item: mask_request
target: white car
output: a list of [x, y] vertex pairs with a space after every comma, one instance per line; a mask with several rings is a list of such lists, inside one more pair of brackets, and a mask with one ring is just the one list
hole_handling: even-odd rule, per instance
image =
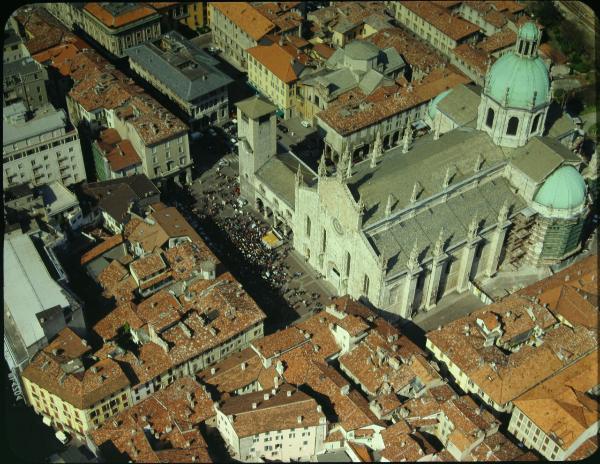
[[311, 126], [309, 121], [303, 120], [302, 122], [301, 120], [301, 125], [306, 128], [309, 128]]
[[231, 137], [230, 140], [232, 144], [236, 144], [237, 143], [237, 139], [235, 137]]

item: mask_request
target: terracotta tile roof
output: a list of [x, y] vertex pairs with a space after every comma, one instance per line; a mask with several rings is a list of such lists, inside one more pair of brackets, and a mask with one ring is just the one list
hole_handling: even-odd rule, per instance
[[485, 437], [482, 442], [473, 449], [470, 454], [474, 461], [503, 461], [503, 462], [520, 460], [519, 458], [524, 452], [510, 439], [503, 433], [499, 431], [497, 432]]
[[218, 262], [213, 253], [208, 248], [203, 241], [194, 243], [186, 241], [174, 246], [163, 252], [163, 256], [172, 270], [173, 276], [175, 280], [187, 280], [193, 277], [204, 266], [209, 262], [216, 265]]
[[401, 88], [397, 85], [381, 87], [367, 96], [358, 89], [353, 89], [341, 95], [325, 110], [318, 113], [317, 117], [326, 123], [343, 137], [369, 126], [380, 122], [394, 115], [426, 103], [445, 90], [470, 82], [472, 81], [461, 73], [453, 71], [450, 66], [443, 69], [437, 69], [432, 72], [422, 81], [408, 88]]
[[267, 317], [236, 280], [227, 272], [210, 281], [198, 279], [188, 286], [188, 293], [181, 295], [179, 299], [184, 309], [185, 314], [180, 323], [164, 331], [160, 337], [170, 345], [169, 353], [172, 362], [176, 365], [188, 360], [224, 343], [228, 340], [258, 324]]
[[48, 12], [43, 8], [35, 6], [31, 12], [26, 12], [24, 8], [15, 11], [14, 16], [18, 23], [23, 26], [26, 34], [24, 43], [30, 54], [34, 55], [50, 48], [60, 45], [67, 38], [72, 38], [75, 36], [69, 32], [66, 27], [59, 22]]
[[219, 263], [218, 259], [214, 255], [205, 245], [203, 240], [189, 223], [185, 219], [175, 207], [167, 207], [159, 210], [155, 210], [151, 216], [163, 229], [169, 238], [175, 238], [184, 236], [188, 237], [201, 248], [202, 253], [210, 257], [211, 262]]
[[349, 442], [348, 445], [354, 452], [359, 459], [363, 462], [373, 462], [373, 458], [371, 453], [369, 449], [364, 445], [356, 443]]
[[335, 51], [334, 49], [323, 43], [316, 43], [318, 44], [314, 44], [312, 48], [319, 56], [325, 60], [329, 59], [332, 56]]
[[265, 3], [253, 5], [256, 10], [275, 25], [278, 32], [285, 32], [299, 27], [302, 22], [302, 15], [297, 11], [291, 11], [291, 9], [295, 8], [299, 2], [265, 2]]
[[200, 385], [191, 378], [185, 377], [177, 380], [166, 388], [155, 393], [149, 398], [111, 418], [98, 429], [91, 432], [92, 439], [100, 448], [109, 460], [122, 460], [124, 456], [135, 462], [211, 462], [206, 443], [198, 427], [203, 422], [213, 415], [211, 399]]
[[268, 359], [274, 356], [278, 356], [283, 353], [302, 344], [307, 342], [308, 340], [302, 332], [295, 327], [291, 327], [281, 330], [258, 340], [253, 341], [251, 345], [255, 351], [264, 358]]
[[295, 66], [296, 59], [296, 55], [277, 43], [273, 43], [269, 45], [259, 45], [246, 51], [281, 81], [287, 84], [295, 82], [299, 77], [299, 71], [298, 66]]
[[400, 1], [402, 5], [423, 19], [444, 34], [454, 40], [459, 40], [469, 36], [479, 31], [479, 27], [469, 22], [451, 14], [445, 9], [438, 6], [430, 2], [422, 1]]
[[83, 50], [91, 48], [88, 44], [82, 40], [73, 36], [68, 36], [62, 38], [62, 43], [35, 54], [31, 56], [41, 64], [55, 68], [61, 75], [66, 77], [70, 75], [71, 63], [75, 56]]
[[139, 281], [145, 280], [150, 276], [157, 273], [166, 271], [167, 267], [160, 254], [158, 253], [151, 253], [132, 262], [129, 267], [132, 273], [135, 273]]
[[137, 307], [137, 316], [143, 321], [151, 325], [158, 334], [172, 325], [182, 317], [182, 306], [175, 296], [164, 290], [161, 290], [139, 303]]
[[80, 260], [80, 264], [83, 266], [99, 256], [119, 245], [124, 241], [121, 235], [113, 235], [94, 247], [90, 250], [83, 254]]
[[363, 333], [369, 329], [369, 325], [360, 318], [352, 315], [348, 315], [340, 320], [336, 320], [336, 324], [347, 332], [351, 337], [355, 337]]
[[480, 42], [477, 47], [488, 53], [492, 53], [496, 51], [501, 50], [507, 47], [512, 46], [516, 43], [517, 35], [513, 30], [509, 28], [505, 28], [498, 32], [487, 37]]
[[432, 69], [445, 66], [448, 60], [431, 46], [425, 42], [419, 39], [407, 30], [400, 28], [388, 28], [378, 32], [367, 39], [382, 49], [393, 47], [413, 69], [424, 73], [428, 72]]
[[133, 387], [143, 384], [166, 372], [169, 368], [174, 367], [171, 362], [169, 357], [163, 348], [153, 342], [148, 342], [141, 345], [136, 353], [119, 348], [114, 341], [108, 341], [94, 355], [101, 359], [109, 358], [115, 360], [123, 367], [125, 372], [128, 376]]
[[333, 335], [328, 325], [338, 319], [325, 311], [320, 311], [302, 322], [295, 324], [295, 327], [310, 335], [310, 344], [312, 345], [316, 358], [325, 360], [340, 352], [341, 348], [337, 344]]
[[514, 406], [520, 410], [547, 435], [558, 441], [562, 449], [567, 450], [591, 425], [599, 421], [599, 402], [584, 393], [598, 384], [598, 349], [596, 348], [593, 352], [529, 391], [513, 401]]
[[582, 444], [565, 460], [570, 461], [581, 461], [586, 459], [590, 457], [597, 452], [598, 448], [598, 435], [594, 435]]
[[341, 297], [335, 298], [332, 303], [338, 311], [352, 315], [360, 317], [365, 320], [375, 320], [375, 314], [368, 308], [359, 302], [353, 299], [347, 295]]
[[161, 248], [167, 241], [168, 243], [169, 236], [162, 226], [157, 223], [146, 222], [140, 218], [134, 218], [124, 227], [123, 237], [131, 243], [139, 243], [144, 251], [148, 253], [153, 251], [157, 248]]
[[136, 315], [136, 307], [134, 303], [129, 302], [119, 305], [98, 322], [94, 325], [93, 329], [99, 336], [105, 340], [110, 340], [115, 338], [122, 327], [127, 324], [134, 329], [138, 329], [143, 325], [143, 321]]
[[[271, 431], [277, 431], [303, 427], [313, 427], [325, 423], [325, 415], [318, 408], [317, 402], [305, 393], [290, 385], [284, 384], [273, 395], [271, 391], [261, 391], [227, 399], [220, 406], [221, 411], [226, 415], [232, 415], [232, 425], [238, 437], [241, 438]], [[267, 394], [269, 399], [264, 399]]]
[[[257, 381], [260, 375], [263, 370], [268, 370], [269, 374], [273, 374], [274, 368], [265, 369], [260, 358], [252, 348], [247, 348], [240, 352], [232, 354], [220, 362], [211, 367], [204, 370], [196, 375], [201, 382], [215, 386], [220, 393], [232, 393]], [[263, 386], [263, 389], [268, 388]]]
[[458, 60], [463, 62], [468, 66], [472, 68], [481, 76], [485, 76], [490, 58], [492, 58], [485, 51], [470, 44], [465, 43], [458, 46], [452, 50], [452, 52]]
[[248, 2], [211, 2], [211, 5], [218, 10], [238, 27], [250, 36], [253, 40], [258, 41], [265, 35], [274, 29], [276, 26]]
[[118, 364], [109, 358], [97, 362], [87, 370], [67, 374], [61, 367], [61, 363], [43, 351], [37, 354], [23, 372], [23, 377], [52, 393], [79, 409], [87, 409], [97, 402], [127, 387], [130, 383], [127, 377]]
[[120, 14], [115, 15], [105, 7], [106, 5], [100, 2], [85, 3], [84, 9], [106, 26], [115, 29], [134, 23], [141, 19], [156, 15], [156, 12], [151, 8], [143, 4], [138, 4], [127, 9]]
[[561, 52], [552, 46], [548, 43], [544, 43], [539, 46], [538, 50], [539, 50], [540, 54], [550, 59], [555, 64], [563, 65], [568, 63], [568, 58]]
[[129, 140], [122, 140], [117, 131], [113, 128], [104, 130], [100, 134], [100, 138], [95, 142], [103, 153], [107, 160], [113, 173], [141, 164], [141, 160], [134, 148]]
[[[466, 317], [453, 322], [441, 329], [427, 333], [428, 339], [456, 364], [480, 388], [498, 404], [503, 405], [525, 392], [557, 371], [570, 364], [591, 351], [597, 344], [597, 332], [576, 324], [572, 329], [562, 324], [557, 327], [554, 318], [549, 310], [536, 303], [535, 298], [542, 296], [545, 291], [564, 283], [565, 272], [562, 280], [557, 275], [526, 288]], [[527, 334], [536, 326], [542, 329], [543, 344], [536, 347], [524, 345], [515, 352], [505, 352], [495, 345], [484, 347], [484, 337], [475, 324], [475, 320], [491, 310], [501, 318], [502, 335], [499, 341], [510, 343]], [[466, 337], [465, 326], [470, 326], [470, 336]], [[577, 269], [577, 263], [571, 272]]]
[[129, 276], [129, 274], [124, 266], [117, 260], [113, 260], [106, 268], [104, 268], [98, 276], [98, 282], [104, 289], [109, 291], [117, 284], [122, 281]]
[[91, 348], [86, 341], [73, 332], [71, 328], [65, 326], [43, 350], [47, 354], [52, 357], [55, 361], [60, 363], [67, 362], [73, 359], [77, 359], [90, 352]]

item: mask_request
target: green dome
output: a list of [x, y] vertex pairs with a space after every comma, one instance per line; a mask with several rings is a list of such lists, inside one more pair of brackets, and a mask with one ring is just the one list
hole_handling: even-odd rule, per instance
[[430, 102], [428, 110], [428, 114], [432, 120], [436, 115], [438, 111], [437, 108], [437, 104], [445, 97], [451, 92], [451, 89], [448, 89], [437, 96]]
[[536, 25], [532, 22], [527, 22], [520, 28], [518, 32], [518, 36], [520, 39], [532, 41], [537, 41], [539, 36], [540, 32]]
[[584, 179], [574, 167], [570, 166], [562, 166], [547, 178], [534, 197], [534, 201], [541, 205], [555, 209], [571, 209], [579, 207], [585, 202], [586, 192], [586, 185]]
[[518, 56], [515, 52], [504, 55], [495, 62], [488, 75], [486, 93], [503, 106], [508, 88], [508, 99], [507, 106], [526, 109], [530, 108], [535, 94], [535, 105], [546, 103], [549, 99], [549, 92], [550, 82], [546, 66], [539, 57], [531, 58]]

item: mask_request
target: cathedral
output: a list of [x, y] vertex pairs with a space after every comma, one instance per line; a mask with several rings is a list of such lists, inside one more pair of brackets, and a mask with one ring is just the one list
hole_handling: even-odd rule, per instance
[[467, 291], [471, 283], [493, 277], [499, 269], [517, 269], [525, 264], [538, 267], [558, 263], [580, 250], [582, 226], [591, 206], [588, 188], [580, 172], [585, 167], [582, 159], [572, 151], [573, 131], [565, 131], [547, 119], [551, 102], [551, 85], [548, 70], [537, 54], [541, 33], [532, 22], [521, 26], [514, 50], [498, 59], [487, 72], [484, 88], [462, 84], [432, 100], [427, 117], [431, 133], [413, 140], [410, 120], [396, 146], [384, 150], [380, 135], [373, 143], [367, 159], [353, 164], [349, 145], [332, 168], [323, 155], [316, 173], [292, 153], [277, 154], [275, 107], [258, 96], [238, 103], [239, 164], [240, 194], [293, 241], [294, 248], [341, 294], [368, 301], [392, 318], [412, 319], [417, 312], [430, 310], [448, 293]]

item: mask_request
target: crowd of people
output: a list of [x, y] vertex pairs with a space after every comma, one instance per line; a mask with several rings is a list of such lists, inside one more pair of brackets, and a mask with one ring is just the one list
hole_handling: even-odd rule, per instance
[[195, 209], [199, 218], [204, 219], [210, 218], [227, 237], [232, 244], [243, 256], [245, 262], [241, 264], [242, 270], [254, 273], [250, 280], [261, 279], [284, 299], [293, 308], [297, 310], [303, 306], [309, 311], [316, 311], [323, 308], [318, 293], [309, 293], [301, 287], [297, 279], [303, 276], [302, 271], [292, 272], [286, 260], [292, 248], [289, 243], [285, 243], [277, 248], [272, 249], [265, 244], [262, 239], [272, 229], [269, 225], [257, 218], [241, 206], [239, 200], [239, 185], [235, 176], [226, 174], [222, 166], [215, 169], [215, 177], [204, 190], [196, 205]]

